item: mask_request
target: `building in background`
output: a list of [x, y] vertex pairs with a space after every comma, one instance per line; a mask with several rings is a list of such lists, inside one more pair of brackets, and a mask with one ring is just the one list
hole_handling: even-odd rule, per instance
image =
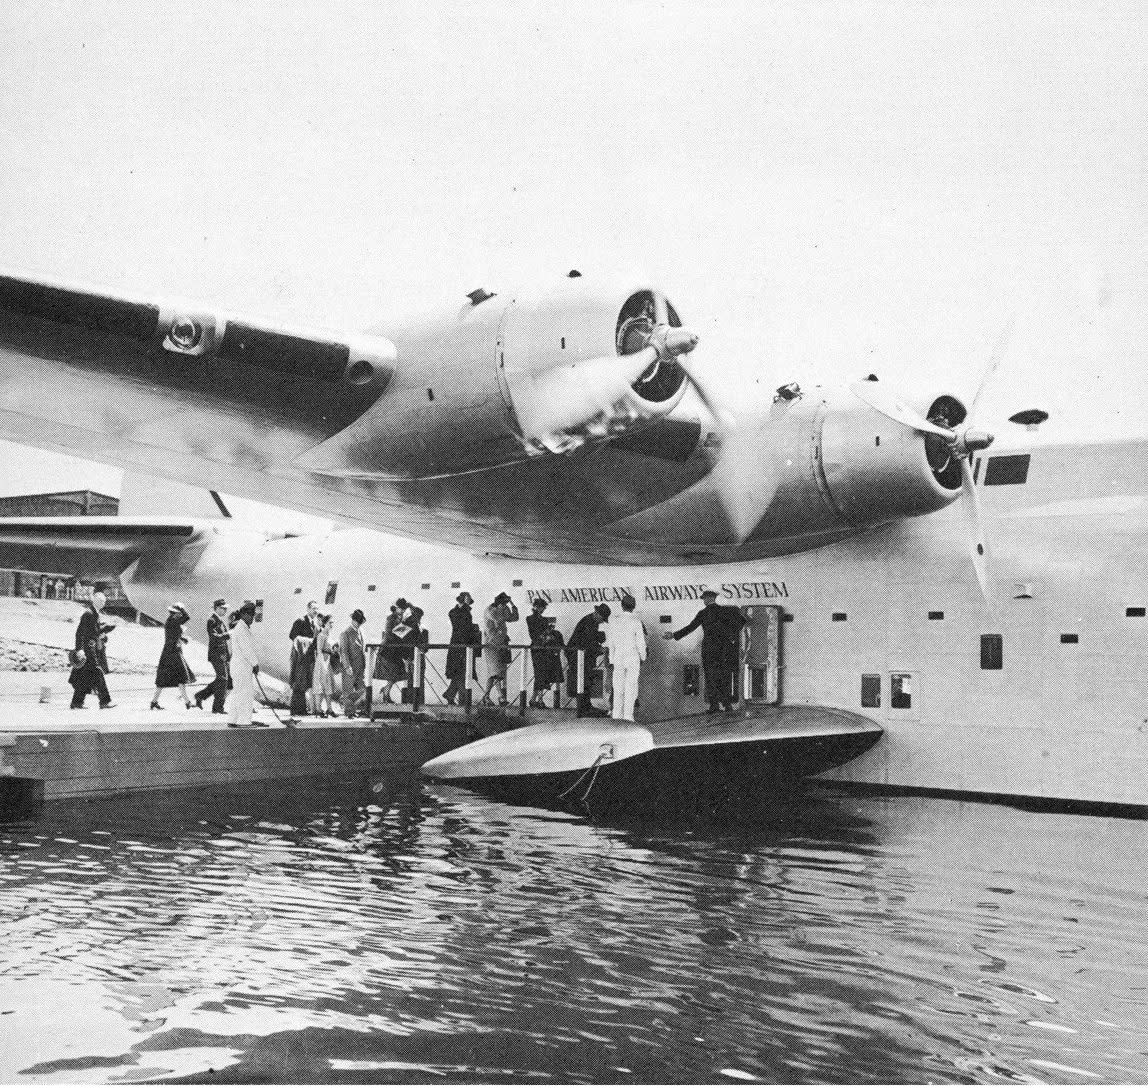
[[[86, 599], [98, 587], [108, 598], [108, 611], [135, 618], [135, 612], [125, 597], [118, 579], [102, 580], [92, 583], [82, 583], [75, 577], [29, 570], [0, 570], [0, 595], [28, 598], [78, 600]], [[73, 491], [0, 497], [0, 517], [37, 517], [118, 516], [118, 498], [90, 490]]]

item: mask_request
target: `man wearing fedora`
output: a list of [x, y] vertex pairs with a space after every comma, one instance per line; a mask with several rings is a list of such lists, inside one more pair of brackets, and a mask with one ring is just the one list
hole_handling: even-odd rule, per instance
[[704, 607], [685, 628], [663, 634], [665, 640], [679, 640], [700, 628], [702, 632], [701, 658], [704, 675], [705, 693], [710, 713], [732, 710], [734, 701], [738, 700], [735, 678], [740, 656], [740, 631], [746, 620], [738, 608], [717, 604], [717, 591], [707, 589], [702, 592]]
[[364, 612], [360, 609], [355, 609], [350, 616], [350, 625], [339, 635], [339, 649], [342, 666], [342, 700], [345, 717], [355, 718], [361, 700], [365, 695], [365, 682], [366, 650], [361, 628], [366, 620]]
[[[474, 601], [472, 595], [466, 591], [461, 591], [456, 598], [456, 605], [447, 613], [451, 624], [450, 647], [447, 652], [445, 673], [450, 682], [443, 695], [444, 702], [452, 706], [463, 694], [467, 685], [466, 664], [466, 646], [474, 646], [476, 654], [481, 644], [481, 632], [474, 621], [472, 609]], [[471, 679], [476, 678], [473, 660]]]
[[208, 640], [208, 648], [207, 657], [215, 672], [215, 678], [195, 694], [194, 701], [200, 709], [208, 697], [212, 698], [212, 713], [221, 714], [225, 712], [225, 701], [229, 686], [230, 634], [226, 620], [227, 610], [226, 600], [221, 598], [214, 601], [212, 614], [208, 619], [206, 625]]

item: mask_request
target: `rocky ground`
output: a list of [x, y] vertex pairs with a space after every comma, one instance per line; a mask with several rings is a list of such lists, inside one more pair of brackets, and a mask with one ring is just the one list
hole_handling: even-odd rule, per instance
[[[34, 643], [0, 636], [0, 671], [39, 672], [70, 672], [66, 650], [53, 646]], [[154, 669], [141, 664], [109, 656], [109, 668], [115, 674], [141, 674]]]

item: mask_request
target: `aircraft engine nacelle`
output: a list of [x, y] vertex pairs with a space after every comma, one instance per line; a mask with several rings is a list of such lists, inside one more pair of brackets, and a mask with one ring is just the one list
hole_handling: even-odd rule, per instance
[[[641, 361], [656, 323], [657, 294], [647, 287], [595, 283], [575, 274], [541, 295], [516, 298], [507, 309], [499, 343], [499, 364], [506, 395], [515, 415], [516, 428], [529, 454], [572, 450], [586, 441], [620, 434], [642, 420], [669, 414], [684, 397], [687, 376], [673, 358], [656, 358], [644, 366]], [[672, 330], [682, 327], [675, 309], [665, 302], [665, 321]]]
[[[763, 549], [776, 553], [807, 549], [815, 538], [825, 539], [893, 520], [930, 513], [949, 505], [961, 492], [961, 470], [949, 444], [900, 424], [875, 410], [846, 387], [801, 390], [786, 385], [767, 411], [746, 413], [731, 426], [711, 431], [701, 445], [714, 451], [710, 473], [680, 495], [612, 524], [609, 533], [620, 538], [653, 539], [693, 554], [710, 547]], [[921, 406], [953, 426], [964, 420], [964, 407], [951, 396], [940, 396]], [[724, 550], [707, 552], [715, 558], [728, 556]]]
[[575, 273], [541, 294], [508, 297], [477, 289], [463, 307], [413, 322], [370, 329], [372, 335], [384, 336], [396, 346], [395, 376], [379, 399], [353, 424], [296, 460], [297, 465], [319, 473], [343, 477], [427, 479], [489, 468], [549, 452], [567, 452], [588, 441], [613, 436], [648, 419], [671, 412], [684, 395], [688, 377], [673, 356], [693, 347], [672, 306], [662, 303], [672, 345], [656, 352], [649, 346], [659, 295], [645, 287], [597, 283]]
[[[871, 408], [845, 389], [828, 399], [820, 427], [819, 453], [820, 473], [829, 501], [848, 525], [860, 527], [933, 512], [950, 504], [960, 494], [962, 470], [952, 450], [945, 442], [892, 421]], [[921, 405], [928, 417], [943, 417], [950, 426], [963, 422], [966, 413], [962, 404], [952, 396], [942, 394]]]

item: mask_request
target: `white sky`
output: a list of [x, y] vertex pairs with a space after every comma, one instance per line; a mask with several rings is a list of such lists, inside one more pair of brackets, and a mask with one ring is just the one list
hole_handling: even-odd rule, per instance
[[[1148, 115], [1148, 10], [1143, 4], [739, 3], [198, 3], [16, 3], [0, 6], [0, 265], [146, 294], [181, 295], [294, 321], [354, 328], [465, 291], [618, 266], [654, 274], [701, 337], [700, 357], [717, 372], [775, 383], [868, 373], [903, 382], [935, 380], [967, 393], [1011, 313], [1018, 324], [984, 407], [985, 423], [1034, 404], [1055, 413], [1049, 428], [1141, 430], [1148, 401], [1145, 120]], [[67, 466], [43, 454], [0, 447], [0, 493], [88, 485], [115, 492], [118, 473]]]

